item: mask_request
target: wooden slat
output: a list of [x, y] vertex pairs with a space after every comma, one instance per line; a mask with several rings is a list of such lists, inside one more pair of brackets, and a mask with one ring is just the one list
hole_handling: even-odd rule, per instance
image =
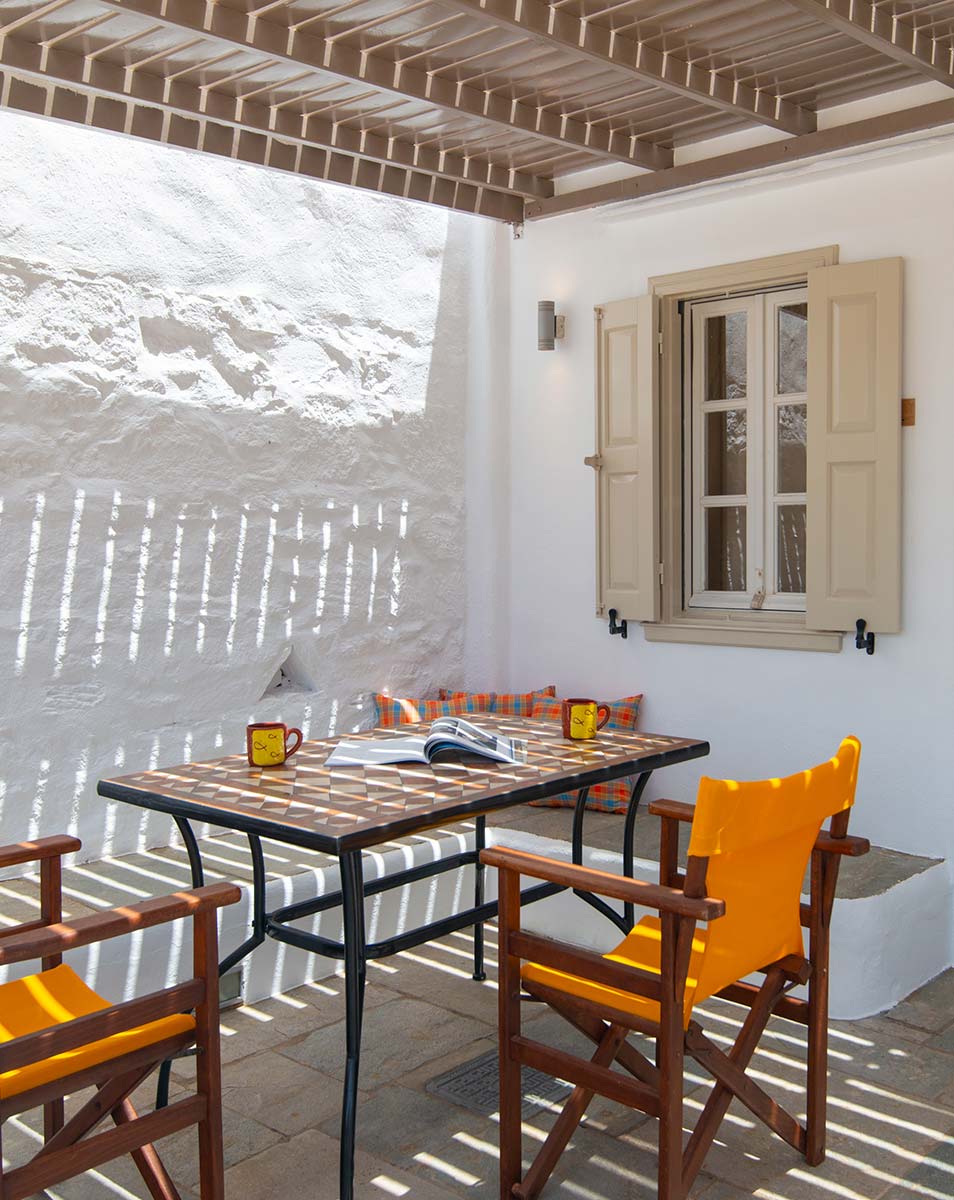
[[193, 890], [148, 900], [120, 909], [107, 910], [74, 920], [6, 938], [0, 946], [0, 963], [13, 963], [60, 953], [176, 920], [193, 916], [204, 910], [219, 908], [238, 901], [241, 897], [240, 888], [226, 883], [217, 883]]
[[99, 0], [105, 6], [123, 12], [136, 12], [171, 29], [194, 32], [298, 65], [308, 65], [334, 76], [370, 85], [379, 90], [423, 102], [560, 145], [565, 149], [584, 150], [596, 157], [654, 169], [671, 165], [673, 152], [595, 123], [591, 124], [412, 67], [403, 65], [314, 32], [317, 24], [309, 23], [308, 30], [295, 30], [264, 18], [254, 18], [221, 4], [208, 4], [203, 0]]
[[65, 835], [55, 835], [50, 837], [0, 847], [0, 867], [4, 868], [61, 856], [78, 851], [82, 844], [79, 839]]
[[192, 1010], [202, 1001], [205, 989], [201, 979], [193, 979], [176, 986], [88, 1014], [39, 1031], [12, 1039], [0, 1045], [0, 1074], [23, 1067], [132, 1029], [155, 1020]]
[[679, 891], [643, 881], [550, 859], [522, 851], [499, 847], [493, 847], [482, 852], [481, 859], [485, 864], [501, 869], [515, 871], [526, 876], [557, 883], [569, 888], [578, 889], [702, 921], [714, 920], [725, 913], [724, 901], [712, 897], [690, 898]]
[[132, 1070], [139, 1067], [148, 1067], [150, 1072], [158, 1067], [162, 1061], [171, 1058], [194, 1043], [194, 1032], [190, 1031], [123, 1055], [120, 1060], [111, 1060], [51, 1081], [29, 1090], [0, 1100], [0, 1121], [6, 1120], [9, 1116], [33, 1109], [63, 1095], [65, 1090], [74, 1095], [89, 1086], [101, 1086], [118, 1071]]
[[214, 154], [239, 162], [287, 172], [301, 177], [353, 187], [378, 194], [429, 203], [455, 211], [481, 215], [513, 224], [522, 222], [524, 202], [521, 197], [396, 166], [389, 167], [355, 156], [288, 143], [282, 139], [200, 118], [191, 119], [153, 106], [96, 95], [49, 81], [37, 82], [8, 71], [0, 73], [0, 106], [132, 136], [157, 143]]
[[728, 113], [748, 122], [760, 123], [793, 134], [811, 133], [816, 127], [815, 113], [768, 91], [756, 90], [730, 79], [716, 71], [687, 61], [672, 53], [663, 54], [651, 45], [592, 21], [582, 20], [567, 9], [558, 8], [542, 0], [443, 0], [451, 7], [463, 12], [492, 18], [495, 23], [526, 33], [543, 43], [600, 65], [620, 68], [666, 91]]
[[[89, 58], [71, 51], [45, 48], [24, 39], [7, 37], [0, 42], [0, 64], [21, 75], [89, 89], [101, 95], [140, 102], [189, 118], [210, 119], [235, 129], [276, 136], [289, 143], [325, 149], [365, 159], [533, 197], [547, 197], [553, 194], [552, 182], [475, 157], [467, 157], [418, 146], [407, 140], [385, 137], [335, 122], [228, 95], [211, 87], [200, 87], [186, 80], [141, 69], [129, 70], [100, 58]], [[196, 67], [176, 74], [190, 74]]]
[[920, 31], [903, 19], [904, 13], [894, 19], [888, 10], [876, 8], [865, 0], [787, 0], [794, 6], [817, 20], [862, 43], [924, 76], [954, 87], [954, 46], [937, 40]]
[[806, 1146], [806, 1132], [796, 1119], [775, 1101], [735, 1062], [713, 1044], [698, 1028], [691, 1025], [686, 1040], [687, 1048], [694, 1059], [711, 1072], [713, 1076], [774, 1132], [800, 1153], [804, 1153]]
[[88, 1170], [196, 1123], [206, 1114], [205, 1098], [196, 1096], [176, 1102], [158, 1111], [67, 1148], [36, 1158], [28, 1164], [5, 1174], [3, 1180], [3, 1200], [24, 1200], [47, 1187]]
[[665, 193], [724, 180], [741, 175], [944, 125], [954, 122], [954, 100], [943, 100], [848, 123], [818, 132], [712, 157], [666, 170], [565, 193], [544, 201], [529, 201], [526, 207], [527, 219], [546, 217]]
[[529, 1065], [552, 1076], [583, 1087], [628, 1106], [655, 1116], [659, 1114], [659, 1097], [654, 1091], [631, 1078], [627, 1078], [606, 1068], [594, 1066], [589, 1062], [525, 1037], [512, 1038], [511, 1044], [519, 1062]]
[[660, 994], [660, 981], [657, 975], [605, 958], [599, 954], [539, 935], [516, 931], [509, 934], [507, 942], [509, 953], [543, 966], [580, 977], [601, 985], [636, 994], [645, 998], [658, 1001]]

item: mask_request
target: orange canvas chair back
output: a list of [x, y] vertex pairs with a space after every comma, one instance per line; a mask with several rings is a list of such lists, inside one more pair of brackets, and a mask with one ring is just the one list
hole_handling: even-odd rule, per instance
[[747, 975], [789, 954], [804, 955], [799, 905], [803, 878], [815, 841], [825, 820], [850, 808], [854, 800], [860, 753], [859, 739], [847, 737], [832, 760], [789, 777], [755, 782], [737, 782], [703, 778], [700, 783], [688, 854], [709, 859], [706, 881], [707, 894], [725, 900], [726, 915], [709, 926], [693, 1000], [698, 1002]]

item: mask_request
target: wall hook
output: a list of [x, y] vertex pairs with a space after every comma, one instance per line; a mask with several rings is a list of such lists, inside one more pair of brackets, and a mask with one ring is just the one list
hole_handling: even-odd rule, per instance
[[865, 632], [866, 628], [866, 621], [859, 618], [856, 622], [856, 630], [855, 645], [857, 649], [866, 651], [868, 655], [873, 655], [875, 651], [875, 634], [872, 632]]
[[615, 635], [619, 634], [623, 639], [627, 639], [627, 623], [626, 618], [617, 623], [617, 611], [614, 607], [609, 610], [609, 631], [610, 635]]

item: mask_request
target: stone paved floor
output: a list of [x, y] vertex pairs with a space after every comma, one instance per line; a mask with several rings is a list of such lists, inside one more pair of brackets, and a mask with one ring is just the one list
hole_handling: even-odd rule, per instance
[[[954, 1193], [954, 971], [948, 971], [884, 1016], [834, 1026], [832, 1032], [829, 1154], [825, 1165], [815, 1170], [734, 1105], [691, 1195], [694, 1200], [950, 1200]], [[364, 1200], [496, 1197], [496, 1122], [429, 1094], [426, 1086], [434, 1077], [495, 1047], [494, 943], [489, 944], [490, 979], [477, 985], [469, 977], [469, 938], [462, 934], [372, 966], [365, 1025], [356, 1194]], [[303, 1200], [336, 1200], [337, 1118], [343, 1051], [342, 981], [332, 978], [260, 1004], [227, 1012], [222, 1020], [228, 1200], [263, 1200], [290, 1195]], [[545, 1193], [554, 1200], [647, 1200], [654, 1195], [655, 1122], [607, 1102], [595, 1102]], [[776, 1020], [753, 1064], [759, 1080], [801, 1115], [804, 1035], [794, 1026]], [[131, 1163], [121, 1162], [43, 1194], [65, 1200], [147, 1197]], [[197, 1177], [194, 1134], [190, 1131], [160, 1143], [160, 1149], [186, 1200], [194, 1200]], [[720, 1001], [703, 1006], [703, 1023], [719, 1041], [735, 1036], [741, 1010]], [[535, 1037], [569, 1048], [576, 1036], [551, 1015], [527, 1007]], [[15, 1163], [36, 1139], [35, 1120], [10, 1121], [4, 1129], [4, 1150]], [[689, 1066], [687, 1120], [700, 1110], [708, 1087], [701, 1072]], [[525, 1122], [525, 1151], [541, 1141], [554, 1115], [546, 1111]], [[174, 1095], [188, 1086], [190, 1065], [186, 1059], [175, 1067]]]

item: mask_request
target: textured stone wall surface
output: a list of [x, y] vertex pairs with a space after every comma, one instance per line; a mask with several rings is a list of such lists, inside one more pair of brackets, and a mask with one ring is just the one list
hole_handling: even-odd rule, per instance
[[84, 838], [84, 857], [162, 843], [170, 836], [168, 819], [106, 804], [95, 793], [102, 775], [242, 749], [248, 719], [282, 719], [314, 734], [353, 729], [369, 719], [374, 689], [427, 691], [462, 678], [466, 611], [465, 449], [473, 347], [467, 318], [470, 280], [488, 234], [475, 222], [189, 155], [3, 114], [0, 126], [0, 389], [0, 497], [0, 653], [3, 663], [2, 841], [69, 829]]

